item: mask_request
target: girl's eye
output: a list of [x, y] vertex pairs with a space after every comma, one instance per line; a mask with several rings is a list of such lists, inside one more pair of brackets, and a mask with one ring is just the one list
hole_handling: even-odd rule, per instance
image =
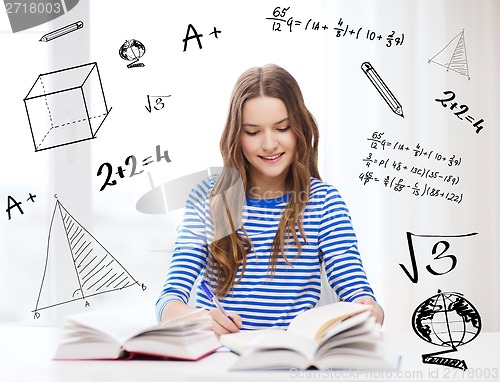
[[290, 128], [290, 126], [287, 126], [287, 127], [276, 129], [280, 132], [285, 132], [289, 130]]
[[249, 131], [245, 131], [246, 134], [250, 136], [254, 136], [258, 133], [257, 132]]

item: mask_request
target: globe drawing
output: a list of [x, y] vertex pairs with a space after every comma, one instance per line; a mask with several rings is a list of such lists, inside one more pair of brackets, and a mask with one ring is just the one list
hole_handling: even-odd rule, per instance
[[146, 50], [144, 45], [140, 41], [133, 39], [129, 39], [131, 40], [126, 40], [124, 44], [120, 47], [119, 52], [120, 57], [125, 60], [132, 62], [126, 66], [129, 68], [134, 67], [141, 67], [145, 65], [141, 63], [137, 64], [137, 61], [144, 55]]
[[452, 348], [452, 350], [473, 340], [480, 333], [481, 327], [481, 319], [479, 314], [475, 307], [459, 293], [453, 292], [442, 292], [438, 289], [438, 293], [421, 303], [414, 312], [412, 318], [412, 325], [415, 332], [419, 337], [426, 341], [435, 345]]

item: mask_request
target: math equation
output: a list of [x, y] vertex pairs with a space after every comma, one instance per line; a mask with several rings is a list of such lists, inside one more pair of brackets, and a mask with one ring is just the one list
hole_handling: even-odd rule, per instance
[[278, 32], [285, 31], [292, 32], [296, 30], [311, 31], [332, 31], [336, 38], [349, 38], [355, 40], [365, 39], [365, 40], [384, 43], [386, 47], [402, 46], [404, 39], [404, 33], [397, 33], [394, 29], [384, 34], [379, 32], [350, 24], [341, 18], [335, 24], [328, 24], [321, 21], [310, 18], [299, 19], [292, 16], [291, 7], [281, 7], [279, 6], [274, 8], [271, 17], [266, 17], [266, 20], [272, 21], [272, 31]]
[[[127, 173], [127, 169], [130, 165], [130, 171], [128, 176], [131, 177], [141, 174], [144, 170], [138, 171], [139, 165], [143, 167], [148, 165], [154, 162], [153, 156], [149, 156], [143, 159], [142, 163], [138, 161], [135, 155], [129, 155], [125, 160], [125, 168], [121, 165], [117, 167], [116, 173], [113, 173], [113, 167], [110, 163], [106, 162], [101, 164], [97, 172], [97, 176], [105, 175], [104, 174], [106, 171], [104, 182], [100, 188], [100, 191], [102, 191], [108, 186], [113, 186], [117, 184], [117, 181], [114, 179], [112, 180], [113, 175], [117, 175], [123, 179]], [[162, 153], [159, 144], [156, 147], [156, 162], [160, 162], [163, 158], [167, 163], [171, 162], [167, 149]]]
[[165, 108], [165, 103], [164, 99], [169, 97], [172, 95], [161, 96], [147, 95], [147, 105], [145, 106], [146, 110], [150, 113], [154, 110], [158, 110], [157, 111], [161, 110]]
[[[459, 107], [457, 102], [453, 102], [450, 106], [450, 110], [454, 113], [455, 116], [461, 120], [465, 120], [470, 123], [471, 123], [474, 128], [476, 128], [475, 132], [477, 134], [485, 127], [481, 124], [485, 121], [482, 118], [476, 121], [469, 113], [468, 115], [469, 107], [462, 103]], [[448, 103], [454, 100], [456, 96], [454, 92], [447, 90], [442, 93], [447, 97], [443, 98], [436, 98], [435, 101], [440, 103], [445, 109], [448, 105]]]
[[[362, 172], [358, 177], [364, 186], [371, 182], [379, 182], [387, 188], [399, 193], [405, 190], [411, 191], [414, 197], [428, 197], [442, 199], [460, 204], [463, 199], [463, 193], [448, 190], [459, 184], [461, 180], [460, 176], [456, 173], [457, 169], [462, 163], [462, 158], [454, 154], [449, 156], [424, 147], [419, 143], [412, 148], [404, 143], [390, 141], [384, 138], [385, 132], [375, 132], [367, 140], [374, 151], [370, 151], [362, 161], [369, 170]], [[414, 164], [415, 158], [419, 158], [422, 163]], [[406, 157], [401, 159], [401, 152]]]
[[[411, 271], [402, 263], [399, 264], [406, 275], [413, 283], [418, 283], [419, 277], [416, 254], [414, 246], [413, 238], [430, 238], [433, 240], [441, 239], [436, 241], [432, 248], [432, 262], [428, 263], [425, 268], [429, 273], [435, 276], [438, 276], [446, 274], [452, 271], [456, 266], [458, 262], [457, 256], [451, 253], [446, 253], [450, 248], [449, 240], [455, 238], [461, 238], [473, 236], [479, 234], [476, 232], [458, 235], [418, 235], [410, 232], [406, 232], [411, 265]], [[440, 266], [436, 268], [434, 263], [441, 263]], [[441, 247], [440, 251], [437, 250]], [[442, 265], [444, 261], [444, 266]]]

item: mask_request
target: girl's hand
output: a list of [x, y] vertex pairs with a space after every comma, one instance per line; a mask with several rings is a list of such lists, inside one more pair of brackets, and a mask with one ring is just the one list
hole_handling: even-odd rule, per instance
[[209, 313], [213, 320], [212, 330], [219, 336], [223, 334], [226, 334], [238, 332], [242, 325], [242, 320], [240, 316], [234, 313], [229, 312], [228, 314], [231, 319], [227, 316], [219, 309], [211, 309]]
[[367, 296], [363, 296], [363, 297], [356, 298], [353, 302], [362, 304], [371, 305], [372, 307], [372, 315], [376, 318], [376, 322], [382, 325], [382, 324], [384, 320], [384, 314], [383, 310], [377, 302], [371, 297]]

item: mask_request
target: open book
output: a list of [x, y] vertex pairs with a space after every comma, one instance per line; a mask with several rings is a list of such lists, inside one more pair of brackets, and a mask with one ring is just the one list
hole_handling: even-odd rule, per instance
[[270, 369], [306, 369], [313, 367], [320, 369], [397, 369], [400, 357], [390, 352], [380, 335], [380, 327], [369, 313], [370, 306], [355, 303], [340, 302], [304, 311], [293, 319], [287, 330], [266, 329], [228, 334], [220, 336], [221, 343], [240, 356], [231, 370]]
[[202, 311], [198, 311], [145, 328], [143, 324], [129, 320], [122, 316], [97, 311], [80, 314], [67, 317], [63, 327], [63, 338], [56, 351], [54, 359], [104, 359], [133, 358], [139, 355], [161, 357], [188, 360], [197, 360], [213, 352], [221, 346], [214, 332], [208, 329], [212, 323], [209, 315]]

